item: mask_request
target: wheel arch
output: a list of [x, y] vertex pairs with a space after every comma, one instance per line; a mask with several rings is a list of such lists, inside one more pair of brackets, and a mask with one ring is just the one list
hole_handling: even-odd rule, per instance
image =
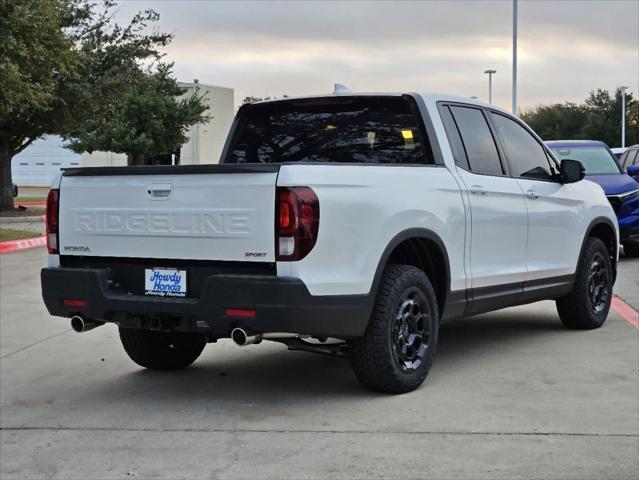
[[609, 251], [611, 263], [613, 267], [613, 282], [616, 277], [617, 271], [618, 241], [615, 226], [609, 218], [605, 217], [597, 217], [590, 223], [583, 238], [579, 256], [579, 260], [581, 260], [586, 241], [588, 238], [593, 237], [598, 238], [603, 241]]
[[432, 284], [436, 294], [440, 317], [442, 316], [450, 290], [450, 267], [448, 254], [442, 238], [431, 230], [423, 228], [413, 228], [402, 231], [393, 237], [384, 250], [378, 263], [370, 292], [370, 298], [374, 301], [384, 271], [389, 263], [407, 264], [422, 269], [427, 275]]

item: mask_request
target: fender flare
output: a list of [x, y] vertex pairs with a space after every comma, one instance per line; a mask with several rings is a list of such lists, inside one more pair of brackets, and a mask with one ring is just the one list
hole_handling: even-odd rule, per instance
[[406, 240], [414, 238], [427, 240], [431, 241], [437, 245], [443, 255], [446, 269], [444, 273], [445, 281], [444, 290], [445, 298], [441, 300], [444, 305], [450, 293], [450, 266], [449, 257], [445, 245], [440, 236], [430, 229], [422, 228], [409, 228], [395, 235], [386, 246], [378, 262], [369, 294], [371, 301], [371, 309], [381, 280], [382, 276], [393, 250], [401, 243]]
[[580, 250], [577, 264], [575, 270], [575, 276], [582, 257], [586, 242], [590, 235], [593, 229], [599, 225], [604, 224], [610, 227], [615, 237], [614, 251], [611, 260], [613, 268], [613, 283], [616, 278], [617, 270], [617, 259], [619, 248], [619, 239], [617, 235], [614, 223], [607, 217], [600, 216], [593, 219], [589, 224], [585, 232]]

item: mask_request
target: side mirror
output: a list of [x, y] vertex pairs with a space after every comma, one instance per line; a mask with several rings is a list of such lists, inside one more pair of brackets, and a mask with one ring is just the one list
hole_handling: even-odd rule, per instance
[[639, 176], [639, 164], [637, 165], [631, 165], [627, 167], [627, 171], [628, 175], [633, 176]]
[[560, 166], [560, 179], [562, 183], [574, 183], [582, 180], [585, 176], [585, 168], [581, 162], [576, 160], [568, 159], [562, 159]]

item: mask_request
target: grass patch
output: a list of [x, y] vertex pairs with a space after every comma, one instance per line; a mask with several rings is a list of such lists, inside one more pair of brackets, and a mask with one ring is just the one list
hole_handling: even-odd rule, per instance
[[37, 232], [23, 230], [3, 228], [0, 228], [0, 241], [17, 240], [19, 239], [30, 238], [41, 236], [41, 234]]
[[0, 210], [0, 217], [15, 217], [36, 216], [40, 216], [46, 214], [46, 208], [42, 207], [26, 207], [24, 208], [16, 208], [12, 210]]
[[19, 196], [14, 198], [14, 204], [18, 204], [21, 202], [46, 202], [46, 197], [32, 196]]

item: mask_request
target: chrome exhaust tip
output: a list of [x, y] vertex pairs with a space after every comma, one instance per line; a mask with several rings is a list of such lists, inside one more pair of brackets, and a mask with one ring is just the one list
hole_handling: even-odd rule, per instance
[[76, 315], [71, 318], [71, 328], [76, 332], [81, 333], [89, 331], [99, 326], [104, 325], [104, 322], [93, 320], [87, 319], [81, 315]]
[[262, 335], [248, 335], [246, 331], [241, 328], [234, 328], [231, 333], [231, 338], [236, 345], [241, 346], [246, 346], [252, 344], [259, 344], [262, 340]]

